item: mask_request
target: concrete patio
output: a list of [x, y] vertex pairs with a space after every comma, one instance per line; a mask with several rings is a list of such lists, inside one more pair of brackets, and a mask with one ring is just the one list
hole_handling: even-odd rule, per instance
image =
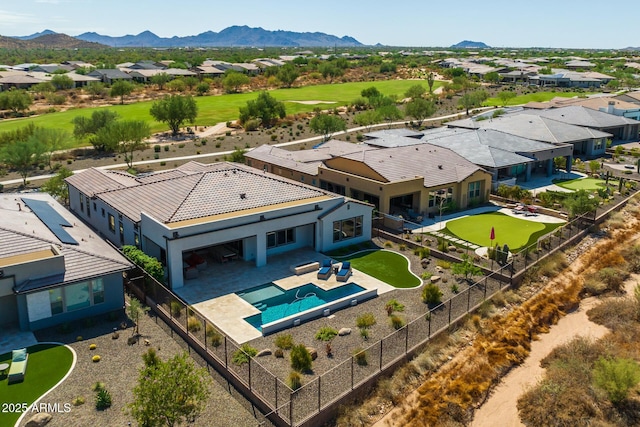
[[320, 262], [327, 257], [310, 249], [303, 249], [269, 257], [267, 265], [259, 268], [252, 262], [239, 260], [221, 264], [207, 258], [207, 268], [200, 271], [197, 278], [184, 281], [186, 286], [173, 290], [223, 332], [238, 343], [243, 343], [262, 336], [261, 332], [242, 319], [261, 312], [234, 293], [271, 282], [286, 290], [311, 283], [325, 290], [330, 290], [348, 283], [355, 283], [366, 289], [377, 289], [378, 295], [394, 290], [396, 288], [353, 268], [353, 273], [347, 282], [338, 282], [333, 274], [326, 280], [317, 280], [317, 271], [296, 275], [292, 273], [291, 267], [313, 261]]

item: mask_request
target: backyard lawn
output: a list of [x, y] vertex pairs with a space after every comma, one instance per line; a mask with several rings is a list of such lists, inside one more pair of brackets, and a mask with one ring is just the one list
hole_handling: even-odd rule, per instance
[[[444, 232], [481, 246], [488, 246], [492, 243], [501, 245], [507, 244], [511, 252], [515, 252], [533, 243], [540, 237], [548, 233], [562, 224], [558, 223], [544, 223], [515, 218], [501, 213], [494, 212], [469, 216], [453, 220], [447, 222]], [[492, 242], [490, 238], [492, 226], [494, 228], [495, 238]]]
[[[269, 94], [275, 98], [285, 103], [287, 114], [294, 114], [302, 112], [311, 112], [316, 108], [327, 109], [347, 105], [359, 97], [363, 89], [374, 86], [385, 95], [396, 95], [401, 99], [408, 88], [421, 82], [414, 80], [388, 80], [390, 81], [361, 82], [308, 86], [296, 88], [269, 90]], [[256, 92], [224, 95], [195, 97], [199, 111], [195, 125], [214, 125], [221, 122], [236, 120], [239, 115], [239, 108], [246, 105], [247, 101], [255, 99], [260, 92]], [[53, 127], [71, 132], [73, 131], [72, 119], [77, 116], [88, 116], [98, 108], [104, 109], [105, 107], [72, 109], [66, 111], [47, 114], [29, 118], [0, 121], [0, 132], [14, 130], [30, 123], [44, 127]], [[152, 132], [168, 131], [168, 126], [153, 119], [149, 113], [153, 101], [140, 102], [106, 107], [123, 117], [129, 120], [143, 120], [149, 123]], [[292, 101], [325, 101], [333, 103], [313, 104], [305, 104]], [[442, 82], [435, 82], [434, 89], [440, 86]], [[422, 86], [427, 87], [425, 81]]]
[[[525, 104], [529, 102], [545, 102], [550, 100], [555, 97], [568, 97], [566, 98], [581, 96], [585, 97], [591, 93], [569, 92], [559, 92], [551, 91], [549, 92], [538, 92], [517, 96], [509, 101], [507, 105], [516, 105]], [[498, 97], [494, 97], [486, 100], [482, 105], [500, 107], [504, 106], [502, 101]]]
[[[553, 180], [554, 184], [566, 189], [577, 191], [578, 190], [586, 190], [590, 191], [604, 188], [605, 184], [605, 180], [600, 179], [596, 178], [577, 178], [579, 179], [565, 180]], [[618, 181], [614, 181], [613, 179], [610, 179], [608, 184], [616, 186], [618, 185]]]
[[421, 285], [422, 281], [410, 272], [409, 268], [408, 259], [394, 252], [383, 250], [370, 250], [360, 252], [344, 257], [335, 257], [342, 261], [351, 261], [352, 267], [397, 288], [413, 288]]
[[[24, 381], [9, 385], [6, 376], [0, 376], [0, 402], [8, 404], [31, 404], [60, 381], [71, 368], [73, 360], [73, 354], [66, 346], [55, 344], [38, 344], [28, 348], [28, 362]], [[6, 407], [0, 413], [0, 426], [13, 426], [20, 416], [21, 412], [10, 411]], [[0, 354], [0, 363], [10, 363], [11, 353]]]

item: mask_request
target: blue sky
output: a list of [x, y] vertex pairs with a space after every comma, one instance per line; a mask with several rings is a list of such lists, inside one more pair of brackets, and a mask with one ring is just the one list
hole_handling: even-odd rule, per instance
[[609, 4], [594, 0], [541, 2], [496, 0], [474, 1], [463, 0], [434, 2], [429, 0], [382, 1], [336, 0], [309, 1], [273, 0], [182, 0], [176, 1], [154, 0], [21, 0], [1, 2], [0, 7], [0, 35], [27, 35], [47, 29], [72, 35], [90, 31], [113, 36], [138, 33], [149, 30], [163, 37], [193, 35], [209, 30], [217, 32], [231, 25], [245, 25], [273, 30], [284, 30], [304, 32], [322, 32], [339, 36], [350, 35], [365, 44], [381, 44], [393, 46], [449, 46], [463, 40], [481, 41], [493, 47], [553, 47], [606, 49], [640, 46], [640, 1], [620, 0]]

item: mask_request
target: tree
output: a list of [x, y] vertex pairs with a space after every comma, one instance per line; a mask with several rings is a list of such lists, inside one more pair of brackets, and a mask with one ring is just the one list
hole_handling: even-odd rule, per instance
[[51, 84], [58, 90], [65, 90], [72, 89], [75, 85], [74, 81], [68, 76], [63, 74], [54, 75], [51, 79]]
[[466, 110], [466, 115], [469, 115], [469, 109], [474, 108], [481, 106], [484, 101], [488, 98], [488, 94], [483, 90], [478, 90], [471, 92], [465, 93], [459, 100], [458, 105], [462, 107]]
[[105, 96], [107, 91], [105, 86], [104, 83], [95, 81], [97, 82], [90, 82], [85, 88], [87, 92], [91, 95], [92, 99]]
[[19, 173], [23, 180], [23, 185], [26, 186], [27, 182], [27, 178], [35, 165], [37, 165], [42, 155], [43, 149], [42, 145], [39, 140], [31, 136], [28, 140], [16, 141], [10, 144], [6, 145], [2, 151], [2, 159], [5, 164]]
[[170, 81], [171, 81], [172, 77], [168, 74], [166, 72], [162, 72], [155, 75], [151, 77], [150, 81], [152, 82], [150, 83], [157, 85], [158, 89], [159, 90], [163, 90], [165, 85]]
[[165, 362], [154, 357], [154, 363], [151, 363], [140, 370], [138, 382], [133, 391], [134, 400], [127, 405], [127, 409], [140, 425], [148, 427], [163, 426], [176, 426], [185, 421], [190, 422], [197, 418], [207, 401], [209, 394], [210, 377], [204, 368], [196, 368], [185, 352], [173, 357]]
[[193, 90], [193, 89], [199, 82], [198, 78], [194, 76], [187, 76], [182, 79], [186, 87], [189, 91]]
[[354, 119], [354, 122], [359, 125], [365, 127], [367, 131], [370, 131], [372, 126], [381, 122], [383, 119], [377, 111], [373, 110], [369, 110], [357, 115]]
[[37, 94], [44, 95], [54, 92], [55, 92], [56, 88], [55, 87], [52, 83], [48, 81], [44, 81], [35, 85], [30, 88], [30, 91]]
[[278, 101], [266, 91], [262, 91], [255, 100], [248, 101], [245, 107], [240, 107], [240, 122], [244, 124], [249, 120], [253, 118], [261, 120], [261, 125], [267, 127], [272, 126], [277, 118], [284, 118], [286, 115], [286, 110], [283, 102]]
[[241, 87], [250, 83], [250, 78], [244, 74], [230, 69], [225, 72], [225, 76], [222, 80], [223, 87], [227, 93], [235, 93], [239, 92]]
[[340, 131], [346, 131], [346, 122], [338, 116], [326, 114], [319, 114], [310, 120], [309, 126], [314, 133], [323, 135], [323, 141], [328, 141], [331, 137], [333, 133]]
[[493, 71], [488, 73], [484, 76], [484, 80], [492, 84], [497, 84], [500, 80], [500, 76], [498, 72]]
[[406, 104], [405, 111], [407, 115], [413, 118], [417, 121], [418, 126], [422, 126], [423, 121], [434, 114], [436, 110], [436, 106], [433, 102], [426, 100], [422, 98], [416, 98]]
[[137, 120], [130, 120], [128, 121], [116, 121], [106, 128], [111, 134], [117, 146], [117, 150], [123, 155], [128, 168], [132, 168], [134, 152], [138, 150], [142, 150], [147, 147], [143, 140], [149, 137], [151, 133], [149, 125], [145, 121]]
[[44, 185], [41, 187], [41, 191], [46, 192], [66, 206], [69, 202], [68, 187], [65, 181], [66, 178], [73, 175], [72, 171], [62, 166], [53, 177], [46, 181]]
[[361, 96], [368, 99], [375, 98], [382, 96], [382, 94], [374, 85], [370, 87], [362, 90], [361, 92]]
[[14, 89], [0, 93], [0, 109], [5, 109], [10, 110], [16, 115], [25, 111], [32, 105], [33, 101], [32, 97], [24, 90], [19, 90]]
[[180, 128], [185, 121], [193, 123], [198, 115], [198, 108], [194, 98], [189, 95], [184, 96], [180, 95], [165, 96], [161, 101], [154, 102], [150, 110], [150, 114], [158, 121], [163, 122], [168, 124], [174, 136], [178, 134]]
[[117, 80], [112, 86], [110, 92], [110, 97], [120, 97], [120, 105], [124, 104], [124, 96], [131, 94], [135, 88], [134, 84], [125, 80]]
[[611, 402], [615, 404], [621, 402], [627, 398], [630, 389], [634, 388], [640, 381], [640, 369], [637, 363], [632, 359], [617, 358], [615, 359], [606, 359], [602, 357], [596, 361], [593, 372], [593, 379], [596, 386], [606, 392]]
[[[127, 314], [130, 319], [135, 323], [135, 328], [133, 332], [135, 335], [139, 334], [139, 320], [141, 315], [148, 311], [151, 308], [143, 306], [139, 300], [134, 297], [132, 297], [129, 302], [129, 304], [127, 307]], [[158, 363], [154, 363], [155, 366]]]
[[98, 131], [113, 122], [119, 117], [117, 113], [109, 110], [97, 110], [92, 113], [90, 117], [82, 116], [77, 116], [73, 118], [72, 122], [74, 125], [74, 136], [78, 139], [82, 139], [89, 136], [89, 141], [97, 151], [105, 151], [107, 147], [104, 145], [104, 141], [97, 137]]
[[208, 92], [209, 92], [210, 88], [210, 87], [209, 83], [205, 82], [200, 82], [196, 87], [196, 91], [199, 96], [202, 96]]
[[382, 119], [389, 122], [389, 126], [395, 120], [403, 119], [403, 114], [395, 104], [387, 104], [379, 107], [376, 110]]
[[572, 217], [578, 216], [595, 210], [599, 204], [599, 198], [591, 194], [585, 190], [579, 190], [565, 197], [564, 204], [565, 208], [567, 209]]
[[239, 148], [236, 147], [234, 151], [230, 154], [230, 158], [228, 159], [232, 162], [237, 163], [244, 163], [246, 150]]
[[466, 281], [470, 277], [482, 275], [482, 270], [474, 264], [470, 256], [466, 254], [462, 254], [462, 262], [458, 263], [453, 263], [451, 266], [452, 271], [454, 274], [463, 275]]
[[510, 100], [514, 99], [516, 97], [516, 93], [512, 91], [503, 90], [498, 93], [497, 96], [500, 100], [503, 106], [506, 106]]
[[404, 93], [406, 98], [410, 98], [413, 100], [421, 98], [426, 92], [426, 90], [422, 85], [418, 84], [414, 85], [407, 89], [408, 90]]
[[343, 76], [344, 71], [331, 62], [325, 62], [319, 66], [318, 70], [322, 75], [324, 79], [329, 79], [329, 83], [331, 83], [335, 77]]
[[51, 162], [54, 152], [62, 150], [69, 146], [70, 135], [66, 131], [56, 128], [36, 128], [33, 136], [41, 142], [43, 146], [42, 158], [51, 170]]
[[277, 76], [278, 80], [282, 82], [285, 87], [290, 88], [295, 81], [299, 77], [299, 73], [296, 69], [293, 64], [288, 63], [282, 66], [279, 70]]
[[430, 71], [427, 75], [427, 82], [429, 89], [429, 93], [432, 94], [433, 92], [433, 88], [435, 81], [435, 73], [434, 73]]

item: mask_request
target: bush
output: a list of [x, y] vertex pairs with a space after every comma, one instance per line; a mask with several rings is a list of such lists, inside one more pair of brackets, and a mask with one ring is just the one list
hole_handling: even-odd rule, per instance
[[99, 362], [101, 359], [102, 358], [98, 355], [94, 355], [92, 358], [92, 361], [95, 363]]
[[161, 150], [161, 146], [159, 145], [154, 145], [154, 152], [159, 153]]
[[325, 327], [321, 327], [319, 331], [316, 333], [315, 338], [316, 340], [325, 341], [330, 341], [338, 335], [338, 331], [332, 327], [326, 326]]
[[459, 292], [459, 288], [457, 284], [452, 284], [450, 288], [451, 290], [454, 294], [458, 294]]
[[438, 260], [436, 264], [438, 266], [444, 269], [450, 269], [451, 267], [451, 263], [447, 261], [443, 260]]
[[282, 358], [284, 357], [284, 353], [282, 349], [278, 348], [274, 351], [274, 356], [277, 358]]
[[257, 130], [260, 126], [260, 121], [256, 119], [249, 119], [251, 120], [247, 120], [244, 124], [244, 127], [245, 131], [253, 131]]
[[202, 328], [202, 323], [194, 316], [189, 316], [187, 322], [187, 328], [189, 332], [197, 332], [201, 330]]
[[291, 368], [299, 372], [306, 372], [311, 370], [312, 363], [312, 359], [311, 355], [307, 349], [304, 344], [299, 344], [292, 347], [290, 356], [291, 360]]
[[392, 248], [393, 247], [393, 243], [391, 241], [387, 241], [384, 243], [384, 247], [388, 248]]
[[292, 335], [290, 334], [281, 334], [275, 337], [275, 346], [283, 350], [288, 350], [292, 348], [294, 344]]
[[367, 366], [368, 364], [368, 359], [367, 354], [365, 350], [360, 348], [358, 348], [353, 351], [353, 356], [356, 362], [359, 366]]
[[249, 362], [251, 358], [256, 356], [259, 351], [248, 344], [244, 343], [239, 349], [235, 351], [232, 357], [232, 362], [237, 365], [240, 366], [244, 364]]
[[426, 271], [421, 274], [421, 278], [425, 281], [429, 280], [433, 275], [431, 272]]
[[292, 371], [289, 375], [287, 381], [289, 387], [294, 391], [298, 389], [302, 386], [302, 378], [300, 374], [298, 372]]
[[364, 328], [361, 328], [360, 331], [360, 335], [365, 341], [369, 339], [369, 330]]
[[159, 260], [146, 254], [141, 250], [134, 246], [130, 245], [124, 245], [122, 249], [123, 254], [132, 262], [143, 269], [156, 280], [159, 282], [164, 283], [164, 269]]
[[103, 410], [108, 408], [111, 406], [112, 402], [111, 396], [108, 390], [103, 387], [99, 388], [101, 389], [96, 390], [96, 399], [95, 406], [97, 410]]
[[95, 350], [97, 347], [98, 346], [94, 343], [92, 343], [91, 345], [90, 343], [89, 349], [91, 350]]
[[390, 315], [394, 312], [403, 312], [405, 308], [405, 306], [397, 301], [396, 299], [390, 299], [385, 305], [385, 311], [386, 309], [388, 315]]
[[367, 329], [376, 324], [375, 316], [371, 313], [364, 313], [356, 318], [356, 326], [361, 329]]
[[85, 403], [85, 399], [83, 396], [79, 396], [75, 398], [71, 402], [73, 406], [79, 406]]
[[164, 151], [167, 152], [169, 151], [170, 147], [167, 145], [164, 146]]
[[207, 325], [205, 334], [209, 339], [210, 344], [214, 347], [217, 347], [221, 345], [223, 338], [222, 334], [218, 331], [211, 325]]
[[393, 314], [390, 317], [390, 323], [393, 328], [397, 330], [401, 328], [405, 325], [405, 323], [404, 319], [400, 316]]
[[422, 292], [422, 298], [423, 302], [427, 304], [432, 305], [440, 304], [443, 294], [437, 285], [433, 284], [426, 284]]
[[606, 392], [611, 402], [615, 404], [621, 402], [627, 398], [628, 393], [640, 380], [640, 368], [634, 360], [621, 358], [615, 359], [606, 359], [601, 357], [595, 364], [593, 372], [594, 384], [599, 388]]
[[181, 316], [183, 306], [180, 302], [173, 300], [175, 301], [171, 301], [170, 306], [171, 313], [173, 317], [178, 318]]

